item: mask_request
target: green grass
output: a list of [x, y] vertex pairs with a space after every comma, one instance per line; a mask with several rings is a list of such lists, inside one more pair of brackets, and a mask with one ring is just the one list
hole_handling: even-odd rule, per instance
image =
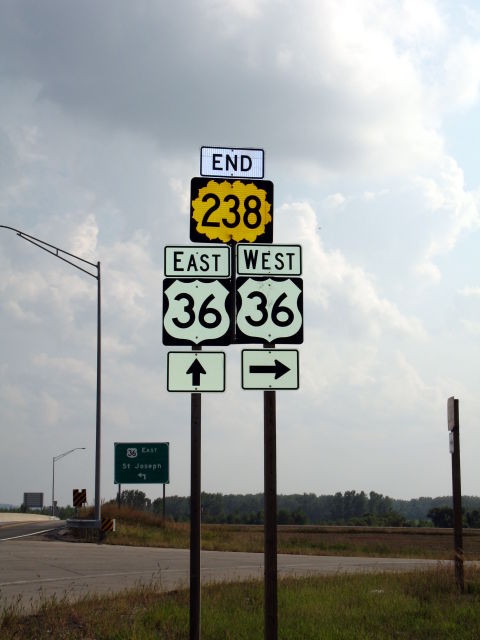
[[[472, 569], [467, 574], [467, 593], [461, 595], [456, 588], [451, 570], [440, 568], [433, 571], [402, 574], [364, 574], [280, 580], [278, 590], [278, 610], [279, 638], [287, 640], [380, 640], [384, 639], [415, 640], [477, 640], [480, 636], [480, 573]], [[189, 601], [188, 590], [163, 594], [154, 585], [114, 596], [85, 598], [76, 603], [46, 601], [31, 615], [22, 614], [20, 603], [5, 609], [0, 615], [0, 637], [4, 640], [22, 639], [39, 640], [45, 639], [148, 640], [152, 639], [177, 640], [188, 638], [188, 619]], [[263, 582], [213, 585], [202, 589], [202, 639], [262, 640], [263, 636]]]

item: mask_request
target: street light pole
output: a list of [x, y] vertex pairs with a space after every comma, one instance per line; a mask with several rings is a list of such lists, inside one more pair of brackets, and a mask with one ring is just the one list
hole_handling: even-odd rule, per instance
[[52, 500], [51, 515], [54, 516], [55, 514], [55, 498], [54, 500], [55, 492], [55, 462], [66, 456], [71, 453], [77, 450], [85, 450], [85, 447], [77, 447], [68, 451], [53, 457], [52, 468]]
[[[100, 480], [101, 476], [101, 267], [100, 262], [93, 263], [86, 260], [15, 228], [1, 224], [0, 227], [15, 232], [16, 235], [45, 251], [67, 263], [97, 280], [97, 369], [96, 392], [96, 442], [95, 465], [95, 520], [100, 523], [101, 517]], [[72, 259], [88, 266], [85, 267], [72, 261]], [[95, 269], [97, 273], [93, 273], [88, 267]]]

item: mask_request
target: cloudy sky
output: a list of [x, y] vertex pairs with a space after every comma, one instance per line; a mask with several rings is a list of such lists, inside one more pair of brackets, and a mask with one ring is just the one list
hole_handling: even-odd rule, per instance
[[[189, 495], [190, 395], [166, 392], [167, 347], [162, 345], [163, 246], [189, 243], [190, 179], [198, 174], [201, 145], [256, 147], [265, 149], [265, 176], [275, 184], [274, 241], [297, 243], [303, 246], [305, 339], [300, 351], [300, 390], [277, 392], [278, 493], [328, 493], [356, 489], [405, 498], [451, 493], [451, 473], [446, 416], [447, 397], [460, 398], [463, 493], [479, 494], [480, 414], [480, 293], [478, 156], [480, 63], [480, 6], [473, 0], [233, 0], [125, 1], [3, 0], [0, 9], [0, 224], [15, 227], [102, 266], [103, 381], [102, 498], [113, 498], [113, 442], [170, 442], [171, 482], [166, 494]], [[56, 463], [56, 496], [60, 504], [72, 503], [72, 488], [84, 488], [93, 502], [95, 425], [96, 281], [0, 228], [0, 427], [0, 502], [20, 504], [24, 491], [43, 491], [50, 504], [52, 457], [75, 447], [87, 447]], [[260, 492], [263, 488], [263, 392], [241, 390], [239, 347], [228, 346], [226, 393], [202, 395], [202, 489], [211, 492]], [[161, 486], [147, 485], [148, 496], [160, 496]]]

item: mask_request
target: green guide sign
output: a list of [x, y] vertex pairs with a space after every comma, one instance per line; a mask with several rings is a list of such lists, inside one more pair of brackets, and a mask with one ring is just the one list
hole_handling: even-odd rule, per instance
[[114, 443], [114, 484], [165, 484], [169, 483], [169, 443]]

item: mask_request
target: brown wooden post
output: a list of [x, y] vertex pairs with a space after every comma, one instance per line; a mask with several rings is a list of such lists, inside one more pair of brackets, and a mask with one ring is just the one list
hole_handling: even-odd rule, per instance
[[191, 393], [191, 486], [190, 509], [190, 636], [190, 640], [199, 640], [201, 635], [200, 622], [200, 571], [201, 519], [201, 393]]
[[464, 565], [463, 542], [462, 506], [461, 483], [460, 447], [459, 426], [459, 401], [452, 396], [447, 402], [448, 427], [450, 434], [450, 448], [452, 463], [452, 483], [454, 526], [454, 546], [455, 576], [457, 585], [463, 594], [464, 592]]
[[276, 453], [276, 395], [274, 390], [264, 390], [264, 397], [264, 529], [264, 636], [265, 640], [277, 640], [278, 635], [277, 594], [277, 476]]

